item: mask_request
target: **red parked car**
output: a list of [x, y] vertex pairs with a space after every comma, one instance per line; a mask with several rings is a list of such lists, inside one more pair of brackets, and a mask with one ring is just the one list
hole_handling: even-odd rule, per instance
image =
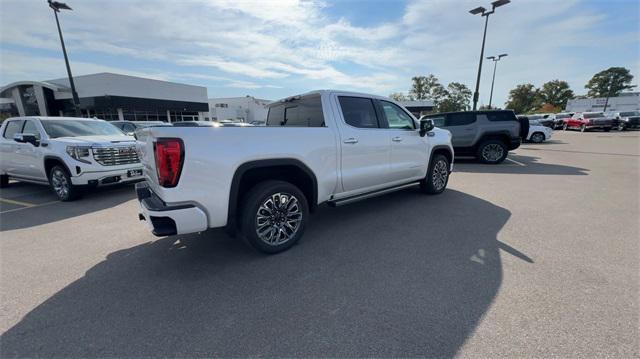
[[601, 112], [584, 112], [580, 113], [576, 113], [572, 116], [564, 120], [563, 130], [572, 129], [577, 129], [583, 132], [589, 129], [603, 129], [606, 133], [610, 131], [613, 125], [613, 120], [607, 117]]

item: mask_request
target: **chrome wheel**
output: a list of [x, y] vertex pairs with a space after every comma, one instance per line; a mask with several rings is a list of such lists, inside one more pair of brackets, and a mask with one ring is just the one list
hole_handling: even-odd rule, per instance
[[434, 164], [432, 175], [432, 180], [433, 186], [436, 191], [440, 191], [446, 186], [448, 174], [448, 168], [446, 161], [440, 160]]
[[580, 132], [585, 132], [586, 128], [585, 124], [584, 126], [583, 124], [580, 128]]
[[299, 228], [302, 221], [302, 213], [299, 201], [294, 195], [279, 192], [273, 194], [263, 201], [256, 214], [256, 233], [259, 239], [271, 246], [276, 246], [285, 243], [295, 236]]
[[68, 197], [70, 189], [70, 185], [64, 173], [61, 169], [56, 169], [52, 172], [51, 179], [51, 183], [54, 190], [59, 198], [63, 199]]
[[543, 142], [544, 138], [544, 135], [540, 133], [534, 133], [531, 138], [532, 142], [536, 143], [540, 143]]
[[485, 161], [491, 162], [495, 162], [500, 160], [504, 154], [504, 150], [503, 147], [498, 144], [494, 143], [491, 143], [487, 145], [482, 149], [482, 156]]

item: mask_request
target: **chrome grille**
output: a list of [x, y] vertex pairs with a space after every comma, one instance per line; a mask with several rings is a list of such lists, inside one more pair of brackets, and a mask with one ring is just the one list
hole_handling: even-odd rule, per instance
[[136, 163], [140, 163], [135, 146], [119, 146], [117, 147], [92, 147], [94, 159], [100, 164], [106, 166], [122, 165]]

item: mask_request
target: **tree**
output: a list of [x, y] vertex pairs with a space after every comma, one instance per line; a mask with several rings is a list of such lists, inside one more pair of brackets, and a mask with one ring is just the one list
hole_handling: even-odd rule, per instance
[[397, 92], [393, 93], [390, 93], [388, 97], [396, 101], [407, 101], [412, 100], [408, 96], [401, 92]]
[[410, 91], [409, 90], [409, 95], [416, 100], [432, 99], [436, 105], [442, 97], [443, 98], [446, 93], [446, 91], [439, 81], [434, 75], [431, 74], [427, 76], [414, 76], [412, 79], [412, 87]]
[[449, 84], [444, 92], [443, 99], [440, 100], [437, 107], [438, 112], [442, 112], [461, 111], [468, 110], [470, 106], [470, 102], [472, 94], [471, 90], [465, 85], [457, 82], [453, 82]]
[[570, 88], [567, 82], [556, 79], [545, 83], [538, 92], [539, 97], [543, 104], [548, 104], [555, 108], [564, 109], [566, 106], [568, 100], [574, 98], [574, 93]]
[[614, 97], [619, 95], [622, 91], [633, 88], [630, 85], [633, 78], [629, 70], [623, 67], [610, 67], [609, 69], [601, 71], [594, 75], [584, 87], [589, 90], [588, 92], [588, 96], [593, 97], [608, 97], [606, 96]]
[[537, 112], [546, 113], [557, 113], [561, 111], [564, 107], [563, 108], [557, 107], [551, 104], [547, 103], [544, 103]]
[[512, 109], [516, 114], [525, 113], [535, 110], [540, 107], [541, 103], [538, 95], [538, 91], [533, 84], [528, 83], [526, 84], [521, 84], [517, 86], [509, 92], [509, 97], [507, 102], [504, 106], [508, 109]]

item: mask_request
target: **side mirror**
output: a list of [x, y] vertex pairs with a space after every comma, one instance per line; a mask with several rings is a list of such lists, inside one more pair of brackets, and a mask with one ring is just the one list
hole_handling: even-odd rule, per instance
[[435, 125], [432, 119], [422, 119], [419, 124], [420, 126], [419, 133], [421, 137], [425, 137], [426, 133], [434, 129]]
[[26, 133], [16, 133], [14, 136], [14, 141], [18, 142], [19, 143], [29, 143], [36, 147], [39, 146], [39, 142], [37, 138], [34, 134]]

